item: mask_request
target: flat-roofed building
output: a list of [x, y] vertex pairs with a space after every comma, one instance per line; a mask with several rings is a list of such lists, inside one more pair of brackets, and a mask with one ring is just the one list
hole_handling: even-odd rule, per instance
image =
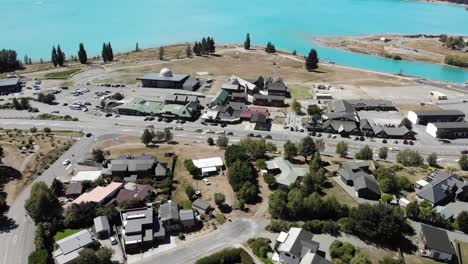
[[415, 111], [409, 111], [407, 117], [413, 124], [427, 125], [429, 123], [454, 122], [459, 122], [463, 121], [465, 117], [464, 113], [458, 110], [419, 110]]
[[103, 204], [111, 200], [122, 186], [123, 184], [119, 182], [111, 182], [110, 184], [104, 187], [100, 186], [98, 186], [89, 192], [84, 193], [74, 200], [73, 199], [72, 204], [77, 204], [90, 202], [94, 202], [99, 204]]
[[94, 181], [102, 177], [102, 171], [79, 171], [71, 178], [70, 182], [77, 182], [90, 181]]
[[96, 245], [96, 241], [91, 231], [86, 229], [57, 241], [56, 240], [57, 248], [52, 254], [54, 258], [56, 264], [64, 264], [75, 263], [79, 256], [80, 251], [85, 248], [92, 247]]
[[12, 93], [17, 93], [21, 91], [21, 83], [19, 78], [7, 78], [5, 79], [0, 79], [0, 95], [6, 95]]
[[96, 234], [99, 239], [104, 239], [109, 237], [111, 233], [111, 229], [109, 221], [107, 217], [105, 216], [99, 216], [93, 219]]
[[223, 167], [224, 165], [223, 160], [219, 157], [214, 157], [212, 158], [200, 159], [192, 160], [193, 164], [200, 170], [203, 176], [205, 176], [213, 174], [222, 172]]
[[142, 82], [143, 87], [161, 88], [176, 89], [180, 89], [192, 91], [196, 90], [200, 85], [200, 81], [196, 78], [186, 74], [174, 74], [171, 70], [167, 68], [163, 68], [159, 73], [149, 73], [137, 79]]
[[444, 122], [440, 123], [428, 123], [426, 129], [427, 133], [435, 138], [452, 139], [463, 138], [467, 138], [468, 136], [468, 122]]

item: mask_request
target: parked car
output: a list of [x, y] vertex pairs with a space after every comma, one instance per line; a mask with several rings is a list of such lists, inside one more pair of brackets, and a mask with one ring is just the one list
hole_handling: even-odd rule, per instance
[[391, 146], [390, 151], [396, 152], [400, 151], [398, 147], [392, 147]]
[[176, 125], [175, 130], [183, 130], [183, 126], [179, 126], [181, 125], [177, 126]]
[[254, 134], [252, 133], [250, 133], [246, 136], [249, 137], [254, 137]]
[[113, 115], [110, 113], [108, 113], [104, 116], [107, 117], [111, 117]]
[[70, 164], [72, 162], [68, 159], [65, 160], [61, 163], [65, 166]]
[[227, 132], [227, 135], [234, 135], [233, 132]]
[[216, 131], [216, 133], [214, 134], [220, 135], [224, 135], [225, 133], [225, 131], [223, 130], [219, 130], [221, 131]]
[[206, 185], [210, 185], [211, 184], [209, 180], [205, 178], [202, 179], [202, 180]]
[[263, 138], [268, 139], [272, 139], [272, 136], [271, 135], [267, 135]]
[[59, 111], [57, 110], [55, 110], [50, 113], [52, 114], [59, 114]]
[[203, 132], [203, 129], [199, 128], [195, 129], [195, 132], [199, 132], [197, 133]]
[[117, 241], [114, 236], [110, 236], [110, 238], [109, 238], [112, 245], [116, 245], [117, 243]]

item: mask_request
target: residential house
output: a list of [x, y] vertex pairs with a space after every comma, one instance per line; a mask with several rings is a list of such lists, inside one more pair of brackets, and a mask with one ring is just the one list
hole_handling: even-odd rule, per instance
[[90, 202], [94, 202], [100, 204], [105, 204], [113, 198], [122, 187], [123, 184], [119, 182], [111, 182], [110, 184], [104, 187], [102, 186], [98, 186], [89, 192], [84, 193], [74, 200], [72, 202], [73, 204], [77, 204]]
[[0, 79], [0, 95], [7, 95], [11, 93], [16, 93], [21, 92], [21, 85], [20, 78], [7, 78], [5, 79]]
[[324, 253], [319, 251], [320, 243], [313, 240], [313, 234], [301, 228], [291, 227], [288, 232], [281, 232], [276, 240], [274, 251], [275, 251], [272, 259], [277, 262], [287, 264], [332, 264], [332, 262], [324, 258]]
[[222, 89], [217, 92], [217, 93], [209, 103], [208, 106], [211, 107], [218, 106], [222, 106], [226, 104], [230, 96], [229, 92], [225, 90]]
[[111, 226], [110, 226], [108, 218], [105, 216], [99, 216], [95, 218], [94, 219], [94, 225], [97, 238], [101, 239], [105, 239], [109, 237], [111, 234], [112, 233]]
[[181, 226], [179, 213], [179, 209], [177, 203], [173, 202], [170, 200], [163, 202], [160, 206], [158, 211], [159, 219], [162, 223], [162, 225], [166, 231], [166, 232], [170, 232], [179, 230]]
[[52, 254], [54, 258], [56, 264], [66, 264], [75, 263], [79, 256], [80, 251], [85, 248], [90, 248], [96, 246], [97, 244], [96, 240], [90, 230], [85, 229], [60, 240], [56, 241], [57, 248]]
[[241, 92], [235, 92], [237, 93], [232, 93], [230, 99], [231, 102], [240, 102], [245, 103], [247, 102], [247, 98], [245, 93]]
[[266, 166], [269, 173], [275, 174], [275, 176], [277, 183], [288, 186], [297, 181], [299, 177], [305, 176], [309, 171], [308, 167], [297, 167], [293, 166], [290, 162], [283, 157], [278, 157], [272, 160], [266, 161]]
[[343, 182], [348, 185], [354, 187], [355, 192], [356, 196], [362, 198], [367, 199], [376, 200], [380, 199], [381, 195], [380, 189], [376, 179], [372, 175], [368, 174], [375, 169], [374, 165], [372, 161], [352, 161], [348, 162], [341, 163], [341, 168], [337, 172]]
[[151, 185], [143, 184], [138, 184], [131, 182], [127, 182], [122, 189], [120, 189], [114, 199], [113, 199], [108, 203], [113, 203], [120, 204], [133, 200], [144, 200], [148, 197], [150, 197], [153, 193], [154, 195], [154, 189]]
[[376, 99], [352, 99], [350, 100], [346, 100], [347, 102], [353, 106], [356, 111], [394, 111], [397, 109], [396, 108], [392, 101], [388, 100]]
[[268, 95], [280, 96], [287, 97], [288, 95], [288, 90], [286, 85], [282, 79], [280, 78], [274, 80], [270, 78], [269, 79], [265, 81], [265, 87]]
[[418, 254], [427, 257], [446, 262], [450, 262], [455, 255], [456, 254], [452, 244], [448, 236], [447, 231], [424, 224], [421, 225], [420, 237], [418, 243]]
[[254, 94], [253, 97], [253, 104], [256, 105], [266, 106], [279, 107], [283, 107], [285, 104], [285, 98], [284, 96], [272, 95]]
[[405, 126], [397, 127], [377, 126], [372, 126], [372, 136], [380, 138], [384, 138], [389, 139], [387, 138], [398, 139], [414, 139], [414, 135], [412, 131], [408, 130]]
[[192, 208], [198, 212], [200, 214], [207, 214], [211, 209], [211, 205], [207, 202], [200, 199], [196, 199], [192, 204]]
[[155, 178], [159, 180], [165, 178], [167, 175], [167, 165], [169, 164], [165, 163], [157, 162], [155, 169]]
[[360, 135], [360, 131], [358, 126], [357, 126], [357, 122], [349, 121], [328, 120], [323, 123], [322, 128], [323, 132], [336, 134], [340, 134], [340, 135], [345, 137], [351, 135]]
[[70, 182], [76, 182], [91, 181], [95, 181], [101, 178], [102, 176], [102, 171], [100, 170], [98, 171], [79, 171], [71, 178]]
[[418, 200], [426, 200], [434, 206], [441, 205], [456, 199], [460, 196], [464, 194], [468, 191], [468, 187], [466, 183], [463, 179], [456, 176], [443, 171], [436, 171], [427, 176], [426, 181], [430, 184], [426, 184], [417, 194], [416, 193]]
[[149, 204], [145, 207], [125, 210], [121, 210], [120, 213], [122, 224], [122, 242], [126, 253], [139, 253], [153, 247], [154, 243], [164, 239], [166, 234], [161, 222], [156, 218], [154, 218], [152, 204]]
[[74, 199], [78, 197], [82, 194], [83, 188], [82, 183], [80, 182], [71, 182], [67, 187], [66, 191], [65, 192], [65, 197]]
[[157, 163], [153, 156], [143, 154], [139, 157], [123, 156], [116, 159], [112, 160], [108, 166], [110, 172], [112, 176], [127, 177], [132, 175], [136, 175], [139, 177], [143, 177], [154, 176], [156, 173], [155, 169]]

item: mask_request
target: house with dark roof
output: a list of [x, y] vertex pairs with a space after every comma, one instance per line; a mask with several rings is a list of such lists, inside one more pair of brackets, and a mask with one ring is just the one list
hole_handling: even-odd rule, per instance
[[461, 122], [465, 119], [465, 114], [458, 110], [417, 110], [413, 111], [408, 111], [407, 118], [414, 124], [426, 125], [429, 123], [457, 122]]
[[154, 216], [152, 204], [148, 204], [145, 208], [137, 208], [125, 210], [121, 210], [120, 213], [122, 224], [122, 243], [126, 253], [139, 253], [150, 249], [156, 242], [164, 239], [166, 234], [161, 222], [156, 218]]
[[151, 185], [141, 184], [137, 184], [130, 182], [126, 184], [125, 183], [124, 188], [120, 189], [115, 198], [110, 201], [109, 203], [113, 203], [120, 204], [133, 200], [144, 200], [148, 197], [149, 197], [154, 193], [154, 189]]
[[468, 122], [440, 122], [438, 123], [428, 123], [426, 129], [427, 133], [435, 138], [450, 139], [464, 138], [468, 138]]
[[199, 214], [204, 214], [208, 213], [211, 209], [211, 205], [207, 202], [200, 199], [196, 199], [192, 204], [192, 209], [196, 210]]
[[[406, 128], [405, 126], [397, 127], [393, 127], [383, 126], [375, 125], [377, 126], [372, 126], [372, 136], [375, 137], [389, 139], [387, 138], [396, 139], [414, 139], [414, 133]], [[370, 130], [369, 133], [367, 134], [370, 134]]]
[[427, 183], [416, 195], [419, 200], [426, 200], [434, 206], [444, 204], [451, 201], [456, 199], [464, 194], [468, 191], [468, 187], [466, 183], [463, 179], [456, 176], [443, 171], [435, 171], [429, 175], [426, 179]]
[[16, 93], [21, 92], [21, 83], [19, 78], [7, 78], [5, 79], [0, 79], [0, 95], [6, 95], [12, 93]]
[[71, 182], [67, 187], [66, 191], [65, 192], [65, 197], [74, 199], [81, 195], [83, 191], [83, 187], [81, 182]]
[[393, 102], [389, 100], [375, 99], [348, 99], [347, 102], [353, 106], [356, 111], [394, 111], [397, 109], [396, 108]]
[[163, 202], [160, 206], [158, 211], [159, 219], [162, 223], [163, 226], [167, 232], [175, 231], [179, 230], [181, 226], [179, 212], [179, 208], [177, 204], [178, 203], [173, 202], [170, 200]]
[[427, 257], [446, 262], [450, 262], [456, 253], [450, 240], [448, 236], [447, 231], [424, 224], [421, 224], [421, 228], [420, 235], [418, 242], [418, 254]]
[[167, 175], [167, 163], [163, 163], [156, 161], [153, 156], [143, 154], [139, 156], [133, 157], [128, 155], [119, 157], [119, 158], [111, 160], [108, 166], [108, 173], [113, 176], [124, 177], [129, 177], [135, 175], [138, 177], [153, 177], [162, 178]]
[[255, 105], [268, 106], [279, 107], [283, 107], [285, 104], [285, 97], [283, 96], [272, 95], [254, 94], [253, 97], [253, 104]]
[[270, 78], [266, 81], [265, 82], [265, 88], [263, 89], [266, 89], [268, 95], [282, 96], [287, 97], [288, 95], [288, 90], [286, 85], [282, 79], [280, 78], [274, 80]]
[[376, 179], [369, 173], [375, 169], [374, 165], [372, 161], [351, 161], [342, 163], [340, 167], [337, 172], [343, 182], [350, 186], [353, 186], [356, 196], [365, 199], [376, 200], [380, 199], [381, 195], [380, 189]]
[[226, 104], [229, 99], [230, 95], [228, 91], [222, 89], [217, 92], [217, 93], [212, 99], [209, 103], [209, 107], [220, 106], [222, 106]]
[[167, 175], [167, 165], [169, 164], [165, 163], [157, 162], [157, 164], [155, 168], [155, 175], [156, 179], [161, 179], [166, 177]]
[[301, 228], [291, 227], [288, 232], [281, 232], [276, 240], [274, 248], [273, 261], [286, 264], [331, 264], [333, 263], [325, 258], [323, 252], [319, 251], [320, 243], [313, 240], [313, 234]]
[[234, 92], [236, 93], [232, 93], [230, 97], [230, 101], [233, 102], [240, 102], [244, 103], [247, 102], [247, 98], [245, 93], [241, 92]]
[[148, 73], [141, 77], [137, 78], [137, 80], [141, 81], [143, 87], [159, 88], [178, 89], [193, 91], [199, 88], [201, 82], [196, 78], [186, 74], [174, 74], [171, 70], [167, 68], [163, 68], [159, 73]]
[[195, 217], [194, 212], [191, 208], [190, 210], [180, 210], [179, 212], [180, 222], [184, 230], [189, 230], [193, 228], [196, 224], [196, 220]]
[[350, 121], [328, 120], [327, 120], [323, 123], [322, 128], [323, 132], [331, 133], [335, 134], [339, 134], [346, 137], [346, 136], [353, 135], [360, 135], [360, 131], [358, 126], [356, 122]]

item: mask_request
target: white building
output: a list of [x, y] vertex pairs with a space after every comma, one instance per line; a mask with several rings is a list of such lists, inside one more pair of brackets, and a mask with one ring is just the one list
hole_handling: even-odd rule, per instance
[[90, 181], [94, 181], [102, 177], [102, 171], [79, 171], [71, 178], [70, 182], [75, 182]]
[[219, 157], [212, 157], [214, 158], [210, 158], [202, 159], [192, 160], [193, 164], [199, 169], [200, 169], [203, 176], [205, 176], [216, 173], [222, 173], [222, 170], [224, 165], [223, 160]]
[[431, 91], [430, 93], [433, 99], [436, 100], [446, 100], [448, 99], [447, 95], [437, 91]]
[[331, 94], [327, 93], [317, 93], [316, 95], [316, 99], [319, 100], [329, 100], [333, 99], [333, 96]]

